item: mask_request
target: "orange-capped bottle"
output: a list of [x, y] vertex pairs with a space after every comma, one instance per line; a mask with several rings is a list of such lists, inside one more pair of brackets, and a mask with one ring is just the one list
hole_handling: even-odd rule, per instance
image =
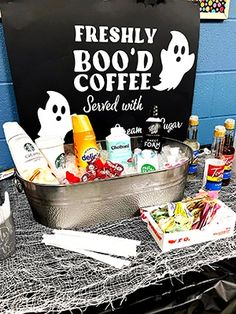
[[73, 137], [74, 141], [74, 150], [76, 161], [76, 166], [86, 168], [88, 164], [88, 162], [95, 158], [98, 154], [98, 148], [96, 142], [96, 138], [92, 127], [89, 119], [87, 115], [78, 115], [74, 114], [73, 116], [72, 114]]

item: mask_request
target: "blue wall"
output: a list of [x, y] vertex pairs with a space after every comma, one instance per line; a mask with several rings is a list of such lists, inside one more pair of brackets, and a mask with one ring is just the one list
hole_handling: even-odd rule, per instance
[[200, 36], [200, 41], [197, 72], [192, 114], [198, 114], [200, 118], [199, 137], [200, 144], [207, 144], [211, 143], [214, 126], [218, 124], [223, 124], [225, 118], [229, 117], [236, 118], [236, 0], [231, 0], [229, 20], [217, 22], [212, 22], [206, 21], [201, 23]]
[[[199, 137], [200, 144], [209, 144], [212, 140], [213, 127], [217, 124], [222, 124], [227, 117], [232, 117], [236, 119], [236, 0], [231, 0], [230, 13], [229, 19], [225, 21], [209, 22], [211, 21], [202, 22], [200, 32], [200, 41], [197, 73], [193, 106], [193, 114], [198, 114], [200, 118]], [[0, 23], [0, 171], [8, 168], [12, 166], [12, 162], [5, 142], [2, 128], [2, 124], [6, 121], [12, 121], [18, 119], [17, 115], [16, 104], [7, 56], [3, 33], [2, 25]]]

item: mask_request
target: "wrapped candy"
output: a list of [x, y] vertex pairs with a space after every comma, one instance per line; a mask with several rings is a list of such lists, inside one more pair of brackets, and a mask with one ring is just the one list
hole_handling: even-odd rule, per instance
[[100, 157], [96, 156], [95, 158], [88, 162], [88, 166], [86, 168], [86, 173], [81, 177], [81, 181], [83, 182], [92, 181], [99, 179], [105, 179], [115, 177], [119, 177], [122, 173], [124, 169], [124, 168], [121, 164], [115, 163], [112, 162], [108, 160], [104, 163], [102, 159]]
[[108, 171], [115, 176], [120, 176], [124, 169], [123, 165], [116, 163], [110, 162], [112, 161], [107, 160], [104, 166], [106, 170], [110, 170]]
[[187, 198], [180, 202], [173, 203], [169, 203], [154, 210], [151, 214], [153, 218], [159, 226], [163, 232], [168, 232], [185, 231], [193, 229], [202, 229], [212, 221], [214, 217], [220, 206], [216, 198], [217, 194], [207, 193], [202, 191], [193, 198]]
[[66, 171], [66, 177], [67, 181], [71, 184], [78, 183], [81, 181], [79, 177], [76, 176], [72, 173], [68, 171]]

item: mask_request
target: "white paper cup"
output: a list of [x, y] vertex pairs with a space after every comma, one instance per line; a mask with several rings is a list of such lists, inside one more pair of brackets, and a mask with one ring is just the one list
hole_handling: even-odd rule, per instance
[[64, 176], [65, 178], [66, 162], [64, 147], [64, 141], [61, 137], [53, 136], [48, 136], [46, 137], [40, 137], [35, 140], [35, 142], [37, 146], [46, 159], [48, 163], [48, 164], [55, 176], [59, 179], [63, 179]]
[[212, 190], [217, 191], [221, 190], [222, 183], [224, 170], [225, 163], [223, 160], [215, 158], [208, 158], [210, 159], [206, 159], [205, 164], [203, 179], [203, 187], [204, 187], [208, 190]]

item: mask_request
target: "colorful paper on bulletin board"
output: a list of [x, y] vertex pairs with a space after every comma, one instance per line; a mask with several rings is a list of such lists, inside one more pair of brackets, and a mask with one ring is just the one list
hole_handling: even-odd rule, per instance
[[200, 15], [202, 19], [224, 19], [228, 18], [229, 5], [230, 1], [231, 0], [199, 0], [200, 8]]
[[2, 19], [21, 125], [33, 139], [46, 132], [48, 125], [56, 130], [64, 127], [65, 114], [70, 110], [70, 114], [88, 114], [98, 140], [103, 139], [110, 133], [110, 128], [118, 123], [124, 127], [130, 136], [142, 136], [142, 127], [153, 105], [158, 105], [159, 116], [164, 123], [165, 136], [182, 140], [186, 137], [188, 119], [191, 114], [198, 48], [199, 30], [199, 4], [186, 0], [166, 0], [153, 6], [134, 0], [25, 0], [1, 1]]

